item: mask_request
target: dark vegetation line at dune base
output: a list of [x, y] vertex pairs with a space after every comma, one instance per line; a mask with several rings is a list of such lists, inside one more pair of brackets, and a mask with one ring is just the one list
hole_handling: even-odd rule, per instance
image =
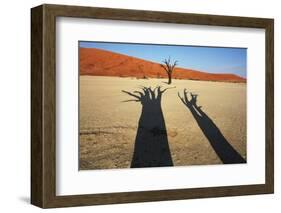
[[[101, 76], [126, 77], [133, 77], [142, 79], [153, 78], [167, 78], [167, 74], [161, 66], [161, 64], [149, 61], [134, 57], [99, 49], [93, 48], [79, 48], [79, 59], [80, 75]], [[171, 78], [174, 79], [184, 79], [193, 80], [210, 81], [227, 82], [242, 83], [246, 83], [246, 79], [241, 77], [234, 74], [223, 74], [209, 73], [195, 70], [176, 67]]]

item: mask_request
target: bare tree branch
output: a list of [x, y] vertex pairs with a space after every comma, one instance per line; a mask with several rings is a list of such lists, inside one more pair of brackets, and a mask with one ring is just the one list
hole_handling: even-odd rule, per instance
[[162, 64], [159, 65], [168, 73], [169, 72], [167, 67]]

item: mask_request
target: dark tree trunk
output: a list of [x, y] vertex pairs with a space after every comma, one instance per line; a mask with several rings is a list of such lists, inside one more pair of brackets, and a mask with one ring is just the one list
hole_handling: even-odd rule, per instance
[[170, 74], [168, 74], [168, 84], [171, 84], [172, 82], [172, 75]]

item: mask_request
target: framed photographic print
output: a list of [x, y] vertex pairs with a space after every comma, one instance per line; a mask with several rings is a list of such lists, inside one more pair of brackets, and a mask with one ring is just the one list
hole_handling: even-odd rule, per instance
[[273, 19], [193, 14], [102, 8], [55, 5], [42, 5], [31, 9], [31, 88], [32, 131], [31, 150], [31, 203], [42, 208], [168, 200], [274, 193], [274, 46]]

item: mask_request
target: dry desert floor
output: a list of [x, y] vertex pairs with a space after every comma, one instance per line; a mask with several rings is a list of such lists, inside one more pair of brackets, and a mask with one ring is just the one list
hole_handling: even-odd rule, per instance
[[[164, 118], [165, 129], [152, 131], [152, 137], [158, 134], [167, 137], [168, 149], [162, 148], [163, 152], [169, 152], [173, 166], [201, 165], [226, 163], [227, 155], [236, 154], [246, 160], [246, 83], [230, 83], [184, 80], [173, 80], [171, 85], [166, 84], [167, 79], [144, 79], [89, 76], [80, 76], [80, 136], [79, 147], [80, 153], [79, 166], [81, 170], [92, 169], [128, 168], [132, 166], [139, 131], [140, 119], [143, 115], [142, 102], [130, 101], [136, 99], [131, 94], [141, 96], [137, 91], [144, 93], [142, 87], [152, 87], [152, 91], [156, 86], [161, 86], [161, 91], [166, 88], [170, 88], [162, 94], [160, 107]], [[178, 91], [182, 97], [184, 89], [197, 95], [197, 107], [193, 113], [179, 98]], [[153, 115], [147, 117], [154, 122]], [[194, 115], [195, 112], [199, 114], [195, 119]], [[145, 156], [146, 151], [142, 152]], [[121, 91], [131, 92], [127, 93]]]

